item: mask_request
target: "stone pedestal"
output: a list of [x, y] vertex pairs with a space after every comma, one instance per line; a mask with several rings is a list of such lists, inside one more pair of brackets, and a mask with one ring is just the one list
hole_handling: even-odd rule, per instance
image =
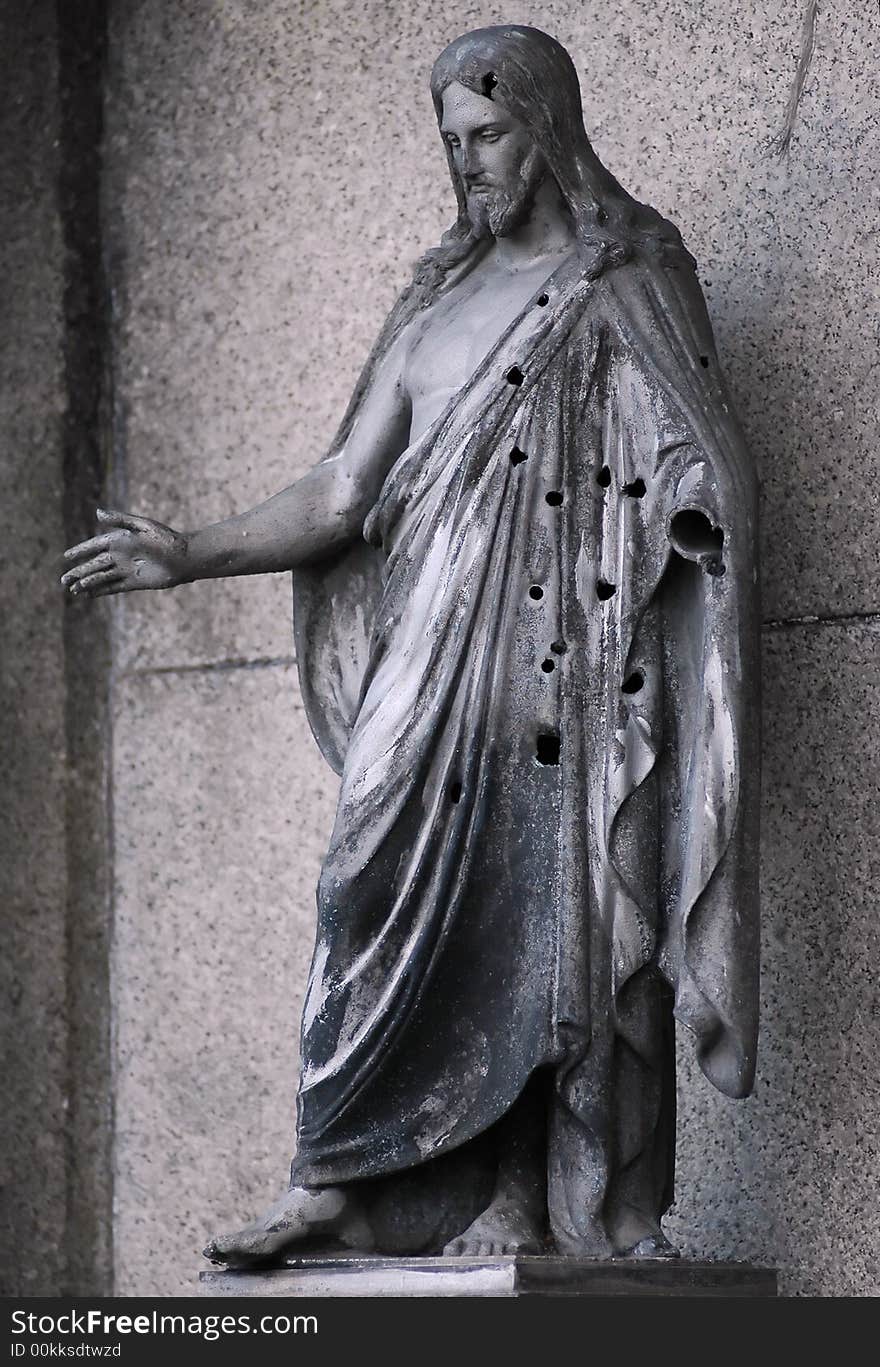
[[776, 1270], [731, 1263], [702, 1263], [674, 1260], [595, 1260], [549, 1256], [512, 1256], [474, 1259], [434, 1257], [326, 1256], [290, 1259], [285, 1267], [265, 1270], [213, 1270], [200, 1273], [200, 1293], [213, 1296], [296, 1297], [506, 1297], [553, 1295], [597, 1297], [646, 1296], [767, 1298], [777, 1296]]

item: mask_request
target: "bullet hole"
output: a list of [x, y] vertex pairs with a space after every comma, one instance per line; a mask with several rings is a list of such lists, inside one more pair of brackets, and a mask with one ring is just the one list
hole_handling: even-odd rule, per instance
[[544, 591], [542, 587], [538, 585], [533, 585], [528, 589], [529, 596], [532, 600], [539, 601], [544, 597]]
[[611, 483], [611, 470], [607, 465], [603, 465], [596, 475], [596, 481], [599, 486], [603, 488], [609, 487]]
[[679, 553], [691, 558], [720, 557], [724, 540], [723, 530], [711, 522], [708, 516], [696, 509], [686, 509], [674, 514], [670, 524], [670, 535], [676, 549]]
[[726, 567], [720, 556], [711, 556], [704, 559], [703, 566], [707, 574], [715, 577], [719, 577], [724, 575], [726, 571]]
[[705, 355], [701, 355], [699, 359], [700, 359], [700, 363], [703, 368], [709, 368], [710, 362], [709, 357]]
[[450, 785], [449, 792], [450, 801], [454, 804], [459, 803], [462, 796], [462, 785], [460, 781], [455, 781]]
[[560, 639], [551, 643], [550, 649], [554, 654], [561, 655], [565, 654], [567, 650], [566, 642]]
[[636, 669], [629, 674], [622, 684], [622, 693], [630, 695], [637, 693], [643, 688], [645, 681], [645, 677], [641, 670]]
[[492, 92], [498, 83], [497, 78], [494, 73], [490, 71], [484, 74], [482, 81], [482, 92], [485, 98], [492, 100]]
[[545, 658], [541, 665], [541, 670], [547, 674], [552, 673], [555, 669], [555, 662], [551, 659]]
[[561, 506], [563, 502], [563, 494], [561, 491], [554, 490], [547, 492], [545, 497], [547, 504], [554, 507]]
[[537, 736], [536, 747], [536, 758], [538, 763], [544, 766], [554, 766], [559, 764], [561, 744], [559, 736], [552, 733], [542, 733]]
[[510, 463], [515, 466], [524, 462], [527, 458], [527, 454], [521, 450], [518, 446], [514, 446], [510, 453]]
[[597, 581], [596, 588], [597, 597], [603, 601], [610, 599], [616, 593], [616, 586], [602, 579]]
[[549, 295], [546, 293], [542, 293], [537, 299], [537, 305], [541, 307], [546, 307], [549, 302]]
[[628, 496], [639, 499], [645, 496], [646, 490], [644, 479], [638, 478], [633, 481], [623, 486], [623, 493]]
[[519, 367], [514, 364], [506, 373], [506, 378], [509, 383], [516, 386], [520, 386], [523, 382], [524, 377], [523, 373]]

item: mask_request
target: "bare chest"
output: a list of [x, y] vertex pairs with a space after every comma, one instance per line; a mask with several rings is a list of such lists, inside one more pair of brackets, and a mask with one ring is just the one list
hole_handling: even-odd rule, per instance
[[522, 311], [547, 274], [546, 265], [543, 270], [501, 275], [497, 272], [469, 278], [426, 311], [419, 323], [408, 353], [405, 381], [412, 410], [411, 440], [415, 440], [441, 413], [453, 395], [459, 391]]

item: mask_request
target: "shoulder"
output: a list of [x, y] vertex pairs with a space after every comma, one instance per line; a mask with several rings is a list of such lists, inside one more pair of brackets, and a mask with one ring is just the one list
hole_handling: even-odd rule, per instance
[[597, 308], [612, 335], [627, 337], [637, 334], [644, 343], [651, 339], [649, 350], [661, 353], [671, 348], [678, 353], [692, 354], [696, 358], [714, 351], [714, 343], [705, 300], [693, 259], [685, 250], [655, 249], [638, 246], [625, 262], [605, 272], [596, 282]]

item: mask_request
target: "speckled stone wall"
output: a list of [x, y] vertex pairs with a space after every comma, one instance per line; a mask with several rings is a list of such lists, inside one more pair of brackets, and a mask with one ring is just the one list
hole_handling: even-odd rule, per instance
[[2, 528], [0, 703], [2, 950], [0, 954], [0, 1292], [9, 1295], [98, 1294], [111, 1286], [110, 1247], [111, 1087], [109, 1042], [107, 726], [109, 639], [107, 612], [64, 601], [57, 582], [59, 552], [90, 526], [105, 473], [101, 418], [106, 335], [99, 204], [104, 0], [83, 0], [75, 7], [56, 6], [55, 0], [0, 0], [0, 520]]
[[32, 7], [27, 19], [0, 6], [0, 310], [0, 524], [2, 528], [0, 691], [0, 767], [4, 793], [0, 848], [3, 876], [3, 951], [0, 957], [0, 1061], [4, 1100], [0, 1110], [0, 1295], [52, 1294], [63, 1272], [65, 1232], [66, 953], [65, 940], [66, 854], [64, 808], [57, 798], [65, 783], [64, 664], [60, 601], [50, 563], [61, 539], [61, 417], [63, 404], [61, 235], [55, 200], [55, 148], [59, 125], [52, 6]]
[[[769, 158], [765, 144], [780, 122], [800, 40], [800, 6], [788, 0], [617, 0], [573, 6], [541, 0], [525, 16], [568, 46], [582, 75], [587, 121], [599, 152], [629, 189], [676, 219], [699, 262], [724, 359], [763, 474], [766, 702], [764, 1027], [758, 1089], [747, 1103], [724, 1102], [696, 1076], [683, 1041], [680, 1194], [669, 1225], [687, 1253], [778, 1262], [784, 1292], [831, 1295], [876, 1293], [877, 1076], [876, 777], [880, 746], [878, 634], [878, 151], [875, 133], [879, 18], [870, 6], [822, 6], [815, 59], [789, 159]], [[306, 471], [327, 443], [377, 328], [415, 258], [451, 221], [453, 206], [426, 85], [432, 57], [459, 31], [524, 15], [499, 5], [274, 0], [134, 0], [112, 7], [105, 147], [106, 237], [113, 284], [116, 472], [126, 505], [188, 529], [253, 504]], [[335, 783], [308, 736], [292, 670], [289, 582], [283, 577], [202, 584], [114, 605], [115, 1042], [115, 1287], [120, 1294], [192, 1292], [205, 1236], [263, 1207], [284, 1183], [293, 1134], [297, 1023], [313, 927], [313, 890], [332, 815]]]

